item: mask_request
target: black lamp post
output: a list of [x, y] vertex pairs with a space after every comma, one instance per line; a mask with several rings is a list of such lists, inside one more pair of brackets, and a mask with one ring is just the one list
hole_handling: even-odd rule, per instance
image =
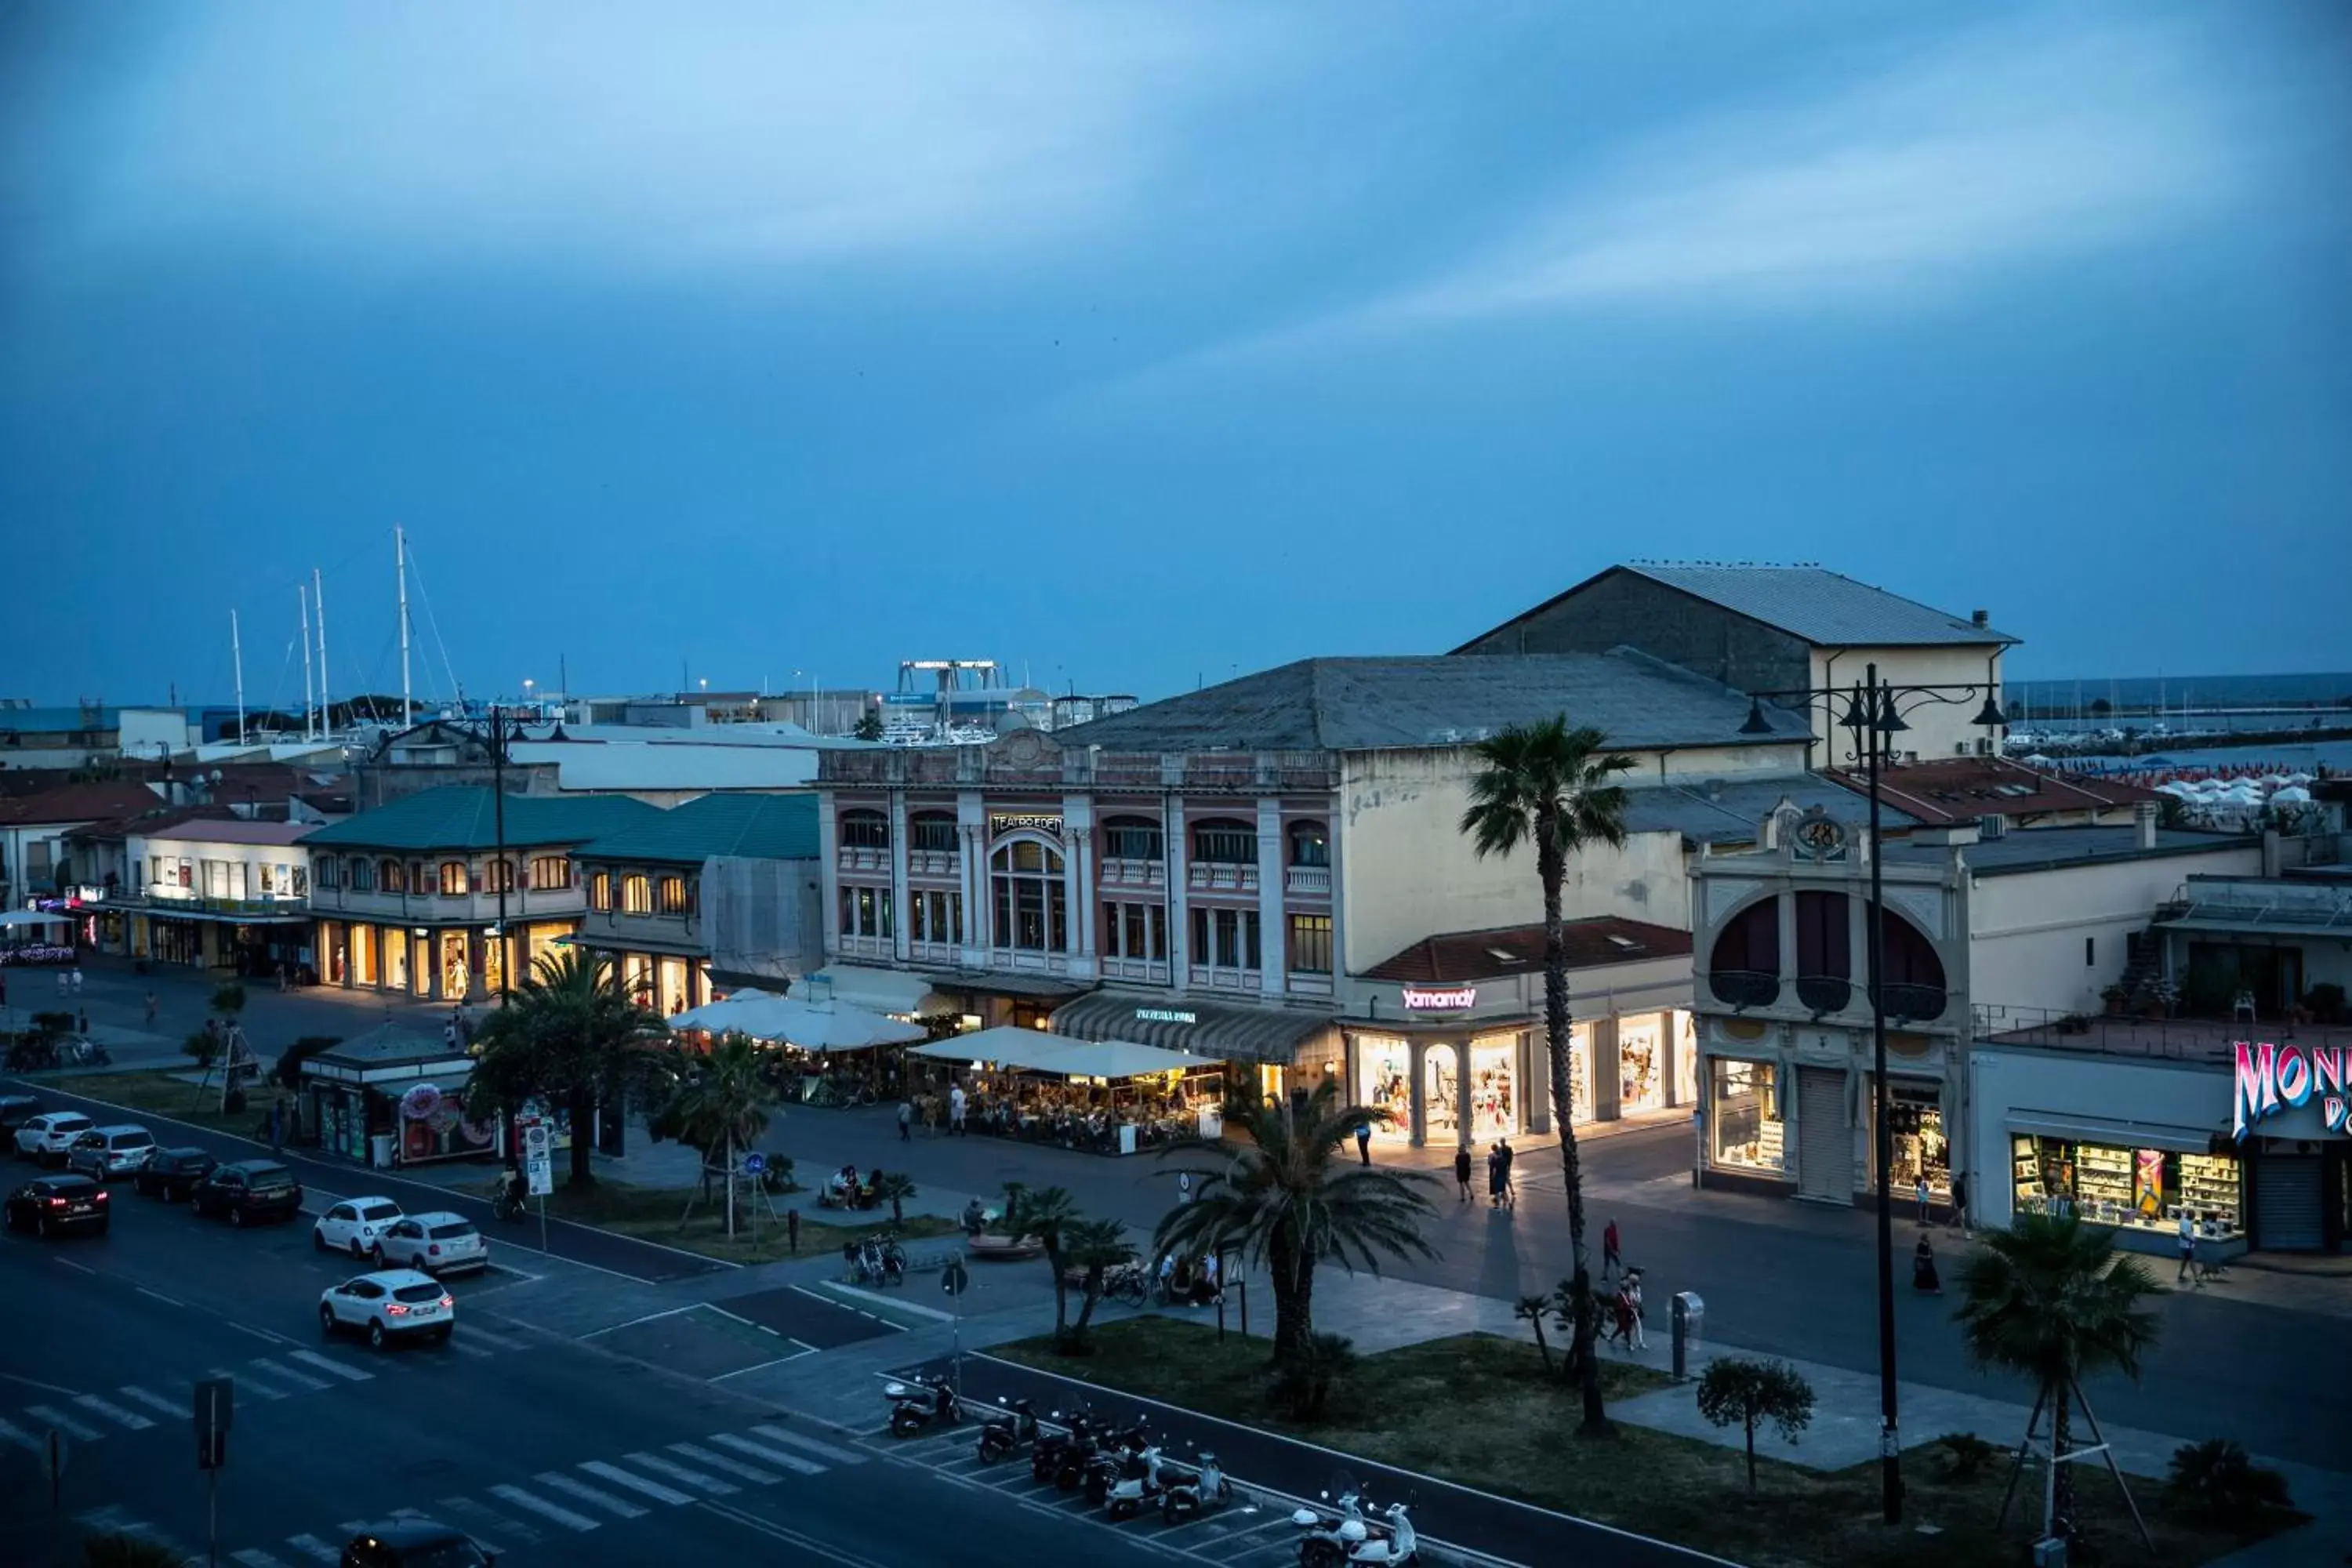
[[1866, 948], [1873, 1033], [1874, 1090], [1873, 1104], [1878, 1327], [1882, 1415], [1881, 1444], [1884, 1520], [1891, 1526], [1901, 1522], [1904, 1491], [1900, 1470], [1891, 1184], [1892, 1131], [1888, 1111], [1886, 1010], [1884, 976], [1883, 856], [1880, 779], [1890, 737], [1910, 729], [1903, 714], [1932, 704], [1961, 704], [1982, 693], [1983, 702], [1972, 723], [1994, 731], [2007, 725], [1992, 685], [1892, 685], [1880, 679], [1874, 661], [1861, 682], [1846, 689], [1830, 687], [1756, 693], [1741, 733], [1759, 736], [1779, 732], [1763, 713], [1760, 698], [1770, 695], [1779, 703], [1796, 702], [1809, 714], [1817, 700], [1830, 712], [1842, 701], [1845, 706], [1835, 721], [1849, 733], [1849, 761], [1863, 764], [1868, 791], [1870, 854]]
[[493, 881], [497, 902], [497, 917], [494, 939], [499, 945], [500, 983], [497, 1000], [499, 1006], [506, 1006], [512, 979], [509, 973], [510, 952], [507, 945], [508, 887], [513, 874], [507, 859], [503, 824], [503, 774], [512, 741], [524, 733], [524, 720], [520, 716], [508, 719], [499, 704], [490, 706], [486, 734], [493, 773], [494, 844]]

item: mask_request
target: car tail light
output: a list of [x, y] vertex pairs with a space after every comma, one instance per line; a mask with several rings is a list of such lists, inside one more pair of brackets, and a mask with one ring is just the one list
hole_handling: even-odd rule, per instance
[[96, 1201], [102, 1204], [108, 1201], [110, 1194], [105, 1189], [101, 1189], [94, 1194]]
[[68, 1200], [59, 1196], [51, 1196], [46, 1199], [46, 1206], [55, 1209], [61, 1209], [68, 1206]]
[[449, 1309], [454, 1307], [454, 1298], [445, 1294], [439, 1300], [438, 1305], [444, 1309]]
[[387, 1316], [397, 1317], [408, 1315], [409, 1308], [402, 1304], [394, 1303], [387, 1306]]

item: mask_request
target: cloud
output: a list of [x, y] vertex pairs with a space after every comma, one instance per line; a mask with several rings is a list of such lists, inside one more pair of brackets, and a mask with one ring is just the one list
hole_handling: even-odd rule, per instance
[[1127, 211], [1222, 85], [1244, 73], [1268, 30], [1244, 20], [1103, 12], [1055, 0], [1013, 0], [993, 5], [780, 5], [724, 0], [672, 8], [511, 2], [493, 6], [317, 5], [205, 8], [94, 110], [72, 201], [80, 241], [106, 247], [177, 244], [192, 234], [257, 235], [407, 261], [508, 255], [579, 266], [746, 267], [902, 255], [959, 260], [1022, 251]]

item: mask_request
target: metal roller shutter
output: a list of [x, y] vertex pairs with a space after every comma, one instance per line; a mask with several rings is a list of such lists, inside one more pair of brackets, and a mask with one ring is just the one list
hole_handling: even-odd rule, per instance
[[2264, 1249], [2315, 1252], [2323, 1246], [2323, 1161], [2316, 1155], [2263, 1155], [2253, 1162], [2255, 1197], [2256, 1245]]
[[1844, 1073], [1832, 1070], [1801, 1068], [1799, 1072], [1799, 1196], [1851, 1203], [1853, 1193], [1853, 1140], [1846, 1114]]

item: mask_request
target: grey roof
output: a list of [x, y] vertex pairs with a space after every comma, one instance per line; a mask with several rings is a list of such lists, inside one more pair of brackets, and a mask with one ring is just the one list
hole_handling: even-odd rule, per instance
[[[1696, 782], [1628, 788], [1626, 824], [1629, 832], [1679, 831], [1688, 842], [1721, 845], [1758, 844], [1761, 820], [1785, 799], [1802, 810], [1819, 806], [1832, 818], [1857, 828], [1868, 824], [1868, 800], [1812, 773], [1758, 779]], [[1892, 807], [1882, 807], [1882, 828], [1898, 832], [1920, 826], [1917, 819]]]
[[[2168, 829], [2158, 829], [2154, 848], [2139, 848], [2137, 826], [2060, 826], [2011, 831], [2002, 837], [1963, 847], [1969, 868], [1979, 875], [2013, 874], [2095, 862], [2168, 857], [2259, 847], [2260, 837]], [[1891, 840], [1885, 846], [1887, 864], [1940, 865], [1950, 850], [1940, 845]]]
[[573, 853], [581, 860], [641, 860], [698, 865], [710, 857], [814, 859], [818, 854], [817, 805], [814, 795], [707, 795], [589, 843]]
[[443, 1038], [387, 1023], [320, 1051], [310, 1059], [362, 1069], [457, 1058], [467, 1055], [463, 1047], [453, 1048]]
[[1530, 655], [1505, 659], [1443, 656], [1307, 658], [1054, 733], [1062, 745], [1127, 751], [1339, 752], [1465, 745], [1503, 728], [1566, 714], [1572, 724], [1599, 727], [1612, 746], [1635, 748], [1802, 741], [1807, 733], [1802, 718], [1768, 708], [1776, 732], [1762, 737], [1741, 733], [1750, 700], [1720, 685], [1632, 650], [1602, 654]]
[[2018, 638], [1817, 566], [1633, 563], [1620, 567], [1822, 646], [2012, 645]]

